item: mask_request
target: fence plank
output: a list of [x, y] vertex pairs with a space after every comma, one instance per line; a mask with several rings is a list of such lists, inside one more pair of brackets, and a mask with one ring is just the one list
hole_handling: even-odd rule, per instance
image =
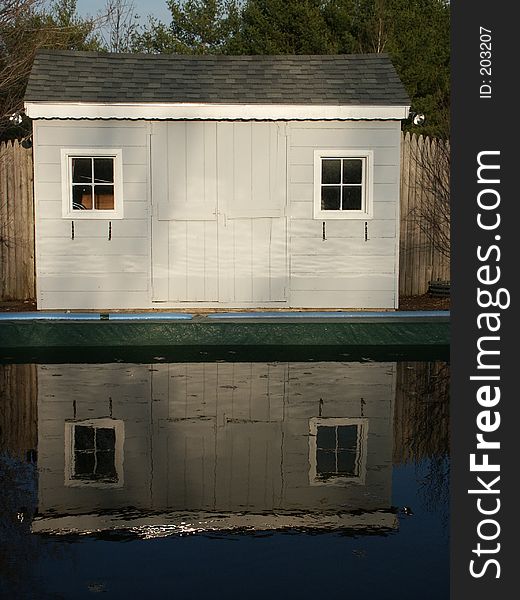
[[[400, 287], [399, 291], [401, 296], [419, 295], [426, 293], [430, 281], [450, 279], [450, 269], [449, 258], [443, 255], [436, 246], [432, 225], [425, 216], [425, 207], [433, 206], [432, 187], [431, 183], [432, 171], [428, 165], [434, 164], [442, 154], [440, 144], [436, 140], [404, 132], [401, 139], [401, 181], [400, 204], [401, 213], [400, 234]], [[445, 221], [444, 230], [449, 237], [449, 221]], [[438, 176], [450, 177], [447, 168], [445, 174], [437, 173]]]
[[33, 161], [31, 149], [23, 148], [19, 141], [0, 143], [0, 300], [24, 301], [35, 298], [34, 263]]

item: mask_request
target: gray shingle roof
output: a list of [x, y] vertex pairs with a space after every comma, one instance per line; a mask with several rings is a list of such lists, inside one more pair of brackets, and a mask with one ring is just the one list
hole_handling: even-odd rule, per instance
[[147, 54], [108, 54], [88, 52], [45, 50], [37, 53], [24, 99], [29, 102], [98, 102], [117, 103], [136, 102], [250, 104], [376, 105], [409, 105], [409, 98], [389, 58], [380, 54], [354, 55], [296, 56], [155, 55]]

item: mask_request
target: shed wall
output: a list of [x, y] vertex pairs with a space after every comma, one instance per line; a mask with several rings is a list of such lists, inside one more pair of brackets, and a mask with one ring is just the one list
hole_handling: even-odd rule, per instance
[[[151, 192], [150, 137], [152, 130], [151, 121], [37, 121], [35, 125], [35, 172], [37, 297], [39, 309], [190, 308], [201, 304], [175, 301], [155, 302], [152, 293], [152, 211], [155, 203]], [[287, 301], [252, 303], [236, 301], [205, 303], [206, 307], [282, 306], [300, 308], [394, 308], [397, 304], [398, 224], [399, 197], [400, 125], [399, 121], [373, 121], [339, 122], [293, 122], [287, 124], [287, 201], [285, 222], [287, 227], [287, 251], [289, 262]], [[124, 219], [111, 221], [111, 240], [108, 220], [74, 220], [74, 237], [71, 221], [61, 217], [61, 148], [122, 148]], [[314, 149], [351, 149], [374, 151], [374, 218], [366, 221], [345, 219], [317, 220], [313, 218]], [[170, 253], [169, 262], [176, 261]]]

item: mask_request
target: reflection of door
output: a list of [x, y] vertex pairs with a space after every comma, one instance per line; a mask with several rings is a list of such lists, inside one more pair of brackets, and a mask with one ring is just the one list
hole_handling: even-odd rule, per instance
[[153, 207], [152, 240], [153, 301], [245, 303], [285, 301], [286, 283], [286, 150], [284, 126], [276, 123], [230, 122], [180, 122], [154, 123], [152, 139], [152, 197]]

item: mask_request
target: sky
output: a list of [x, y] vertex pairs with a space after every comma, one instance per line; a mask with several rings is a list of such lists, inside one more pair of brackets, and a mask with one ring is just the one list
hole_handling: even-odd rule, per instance
[[[146, 22], [149, 14], [168, 24], [170, 20], [170, 14], [167, 8], [165, 0], [134, 0], [135, 11], [141, 18], [142, 23]], [[105, 7], [106, 0], [78, 0], [77, 6], [78, 12], [81, 16], [91, 15], [92, 16], [96, 14]]]

